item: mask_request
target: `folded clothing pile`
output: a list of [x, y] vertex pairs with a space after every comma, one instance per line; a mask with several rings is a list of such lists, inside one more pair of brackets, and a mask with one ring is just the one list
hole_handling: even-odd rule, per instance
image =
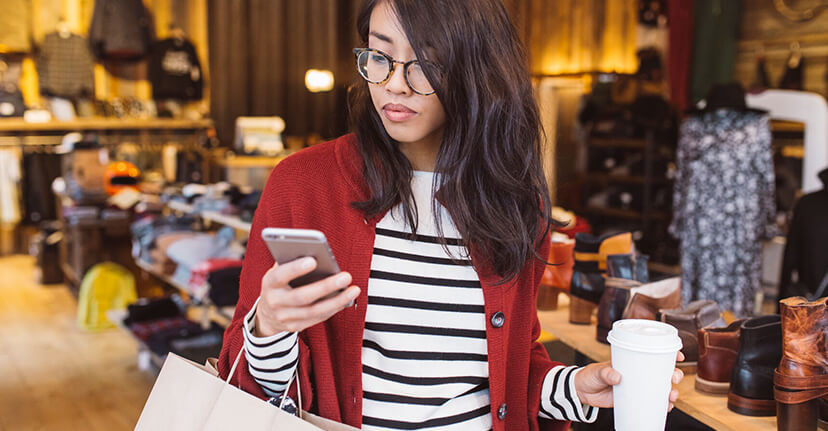
[[170, 352], [199, 363], [204, 363], [208, 357], [217, 357], [222, 345], [223, 328], [213, 322], [208, 328], [204, 328], [199, 324], [188, 319], [184, 315], [184, 308], [178, 296], [174, 295], [172, 297], [153, 299], [142, 298], [127, 307], [129, 315], [123, 322], [137, 338], [145, 343], [152, 352], [163, 358]]

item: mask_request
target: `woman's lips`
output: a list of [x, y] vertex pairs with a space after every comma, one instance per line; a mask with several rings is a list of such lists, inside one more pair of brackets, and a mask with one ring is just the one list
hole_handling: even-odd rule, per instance
[[404, 105], [394, 104], [386, 104], [383, 108], [383, 113], [390, 121], [395, 122], [402, 122], [408, 120], [416, 115], [417, 113]]

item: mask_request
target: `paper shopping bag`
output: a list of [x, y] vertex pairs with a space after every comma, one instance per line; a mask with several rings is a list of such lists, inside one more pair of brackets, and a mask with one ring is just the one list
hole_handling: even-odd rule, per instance
[[179, 430], [184, 431], [221, 430], [236, 429], [270, 431], [275, 430], [298, 431], [349, 431], [355, 428], [314, 416], [306, 412], [302, 412], [303, 419], [289, 414], [276, 407], [221, 380], [214, 368], [208, 365], [200, 365], [170, 353], [167, 357], [135, 428], [138, 431]]

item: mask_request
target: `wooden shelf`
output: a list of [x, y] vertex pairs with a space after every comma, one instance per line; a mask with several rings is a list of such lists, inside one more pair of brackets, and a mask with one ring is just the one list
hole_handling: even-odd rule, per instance
[[192, 319], [200, 321], [205, 329], [209, 326], [209, 322], [212, 321], [224, 327], [229, 326], [235, 313], [235, 307], [218, 307], [210, 303], [209, 298], [195, 295], [188, 285], [180, 283], [171, 277], [165, 274], [155, 265], [144, 262], [140, 260], [135, 260], [138, 267], [186, 294], [191, 300], [194, 299], [199, 302], [192, 306], [200, 308], [197, 315], [190, 316]]
[[589, 145], [594, 147], [611, 148], [618, 148], [645, 149], [646, 145], [646, 140], [642, 139], [628, 138], [613, 138], [591, 137], [589, 139]]
[[205, 211], [198, 213], [195, 210], [193, 206], [179, 201], [171, 201], [166, 204], [169, 209], [183, 213], [198, 216], [205, 220], [217, 223], [235, 228], [235, 229], [250, 233], [252, 227], [251, 223], [243, 221], [239, 217], [227, 215], [214, 211]]
[[165, 130], [169, 131], [182, 130], [195, 130], [213, 127], [213, 121], [209, 119], [197, 120], [162, 119], [125, 119], [103, 118], [82, 118], [72, 121], [52, 121], [45, 123], [30, 123], [18, 118], [0, 119], [0, 133], [20, 132], [67, 131], [100, 131], [133, 130]]
[[[641, 220], [644, 216], [642, 212], [606, 207], [584, 207], [582, 212], [596, 215], [621, 218], [633, 220]], [[667, 214], [662, 212], [651, 212], [650, 218], [658, 220], [663, 220], [667, 218]]]
[[170, 276], [163, 273], [157, 265], [150, 264], [139, 259], [136, 259], [135, 262], [138, 267], [156, 277], [165, 283], [176, 288], [186, 294], [190, 297], [194, 296], [191, 290], [188, 286], [177, 281]]
[[291, 154], [284, 154], [286, 155], [276, 157], [256, 156], [230, 156], [217, 162], [221, 166], [231, 168], [246, 168], [257, 167], [272, 168]]
[[237, 229], [248, 233], [249, 234], [252, 228], [252, 224], [244, 221], [236, 216], [230, 216], [212, 211], [205, 211], [199, 214], [204, 219]]
[[[777, 431], [776, 417], [753, 417], [736, 414], [727, 408], [727, 398], [722, 396], [710, 396], [695, 391], [695, 375], [686, 375], [680, 384], [676, 386], [679, 391], [680, 395], [675, 405], [680, 410], [718, 431], [736, 430], [769, 431]], [[558, 310], [552, 311], [539, 311], [538, 316], [542, 329], [556, 337], [564, 343], [595, 361], [602, 362], [610, 360], [610, 347], [597, 341], [595, 337], [596, 332], [595, 321], [590, 325], [576, 325], [568, 322], [568, 298], [565, 294], [561, 299]]]
[[[603, 173], [588, 173], [584, 177], [586, 181], [602, 183], [617, 183], [640, 184], [645, 184], [647, 179], [643, 176], [616, 175]], [[655, 178], [652, 180], [654, 184], [668, 184], [672, 182], [672, 180], [665, 178]]]

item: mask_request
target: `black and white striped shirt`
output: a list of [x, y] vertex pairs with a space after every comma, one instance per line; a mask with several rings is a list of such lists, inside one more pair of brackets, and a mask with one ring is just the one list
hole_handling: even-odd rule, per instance
[[[488, 380], [488, 365], [483, 291], [478, 277], [447, 211], [438, 205], [450, 256], [439, 242], [431, 213], [431, 191], [432, 173], [415, 171], [412, 186], [419, 213], [418, 233], [414, 240], [409, 239], [409, 230], [397, 206], [377, 224], [368, 288], [368, 301], [362, 349], [363, 430], [405, 430], [426, 428], [444, 430], [489, 430], [492, 426]], [[245, 343], [250, 372], [268, 395], [276, 396], [282, 393], [295, 368], [298, 356], [296, 333], [284, 333], [265, 338], [253, 337], [255, 305], [245, 320]], [[599, 409], [581, 405], [573, 386], [576, 367], [557, 366], [551, 370], [544, 380], [540, 417], [593, 422]]]

